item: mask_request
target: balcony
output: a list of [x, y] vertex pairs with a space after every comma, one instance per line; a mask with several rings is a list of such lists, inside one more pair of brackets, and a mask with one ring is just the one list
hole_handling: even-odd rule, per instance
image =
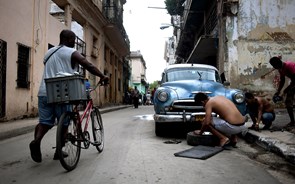
[[141, 84], [145, 86], [147, 85], [146, 75], [145, 77], [145, 75], [141, 75]]
[[122, 7], [118, 7], [116, 3], [112, 2], [113, 3], [103, 3], [103, 14], [108, 21], [108, 23], [104, 28], [106, 34], [111, 41], [112, 42], [117, 44], [113, 45], [115, 46], [121, 56], [126, 56], [130, 51], [130, 42], [127, 34], [123, 25], [123, 9]]
[[[216, 47], [217, 42], [216, 35], [212, 35], [215, 28], [217, 24], [217, 17], [216, 2], [213, 0], [188, 0], [185, 5], [184, 12], [182, 18], [183, 24], [183, 28], [179, 37], [177, 46], [176, 51], [177, 58], [179, 58], [178, 63], [185, 61], [186, 62], [190, 62], [205, 63], [209, 60], [215, 60], [217, 52]], [[210, 52], [207, 51], [210, 50]]]

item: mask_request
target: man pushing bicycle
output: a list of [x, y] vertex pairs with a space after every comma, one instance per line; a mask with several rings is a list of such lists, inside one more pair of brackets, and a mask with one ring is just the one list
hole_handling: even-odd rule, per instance
[[[69, 110], [70, 106], [66, 104], [48, 104], [46, 90], [45, 79], [57, 77], [58, 73], [66, 73], [73, 74], [77, 72], [80, 65], [87, 70], [92, 74], [100, 77], [100, 83], [108, 84], [109, 78], [103, 74], [100, 70], [91, 63], [84, 57], [75, 49], [74, 50], [76, 36], [75, 33], [70, 30], [63, 30], [60, 34], [60, 41], [59, 45], [48, 50], [44, 58], [44, 70], [38, 94], [38, 104], [39, 122], [35, 128], [34, 139], [29, 145], [31, 157], [34, 161], [39, 163], [42, 161], [42, 157], [40, 145], [41, 145], [41, 141], [44, 136], [54, 125], [55, 119], [59, 120], [60, 116], [66, 111]], [[54, 159], [57, 160], [59, 155], [55, 152]]]

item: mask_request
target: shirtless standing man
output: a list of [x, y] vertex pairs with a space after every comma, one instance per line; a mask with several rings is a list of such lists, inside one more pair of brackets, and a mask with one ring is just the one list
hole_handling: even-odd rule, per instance
[[272, 123], [275, 119], [275, 116], [274, 107], [269, 101], [264, 98], [260, 97], [256, 97], [251, 93], [250, 92], [246, 92], [245, 95], [246, 99], [247, 107], [248, 112], [253, 122], [252, 127], [251, 125], [250, 129], [259, 130], [259, 124], [261, 120], [264, 125], [266, 125], [261, 129], [265, 130], [269, 129], [271, 127]]
[[[234, 103], [225, 97], [221, 96], [209, 97], [203, 93], [197, 93], [194, 98], [196, 103], [201, 103], [205, 109], [205, 119], [203, 120], [201, 129], [193, 132], [198, 135], [202, 135], [205, 130], [209, 130], [213, 135], [217, 136], [220, 140], [219, 146], [223, 147], [231, 142], [231, 145], [235, 146], [237, 142], [237, 134], [247, 130], [247, 128], [245, 125], [245, 117], [241, 114], [237, 108]], [[212, 117], [212, 112], [216, 113], [220, 117]]]

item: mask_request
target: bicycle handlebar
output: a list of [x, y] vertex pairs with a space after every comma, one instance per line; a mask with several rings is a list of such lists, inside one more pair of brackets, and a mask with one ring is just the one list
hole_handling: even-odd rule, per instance
[[91, 92], [95, 90], [97, 90], [95, 89], [99, 86], [106, 86], [110, 83], [107, 81], [99, 81], [94, 87], [88, 90], [90, 92]]

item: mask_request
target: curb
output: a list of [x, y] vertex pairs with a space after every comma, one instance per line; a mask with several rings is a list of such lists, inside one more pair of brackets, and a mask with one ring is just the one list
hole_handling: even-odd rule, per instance
[[[3, 132], [0, 135], [0, 141], [17, 136], [28, 133], [34, 130], [34, 129], [36, 125], [35, 124], [33, 125], [29, 125], [16, 128]], [[127, 105], [125, 106], [116, 106], [104, 108], [99, 109], [101, 114], [102, 114], [106, 113], [123, 109], [128, 108], [133, 106], [131, 105]], [[11, 123], [13, 123], [12, 121]]]
[[131, 105], [127, 105], [129, 106], [116, 106], [108, 108], [103, 108], [99, 109], [100, 113], [102, 114], [114, 111], [123, 109], [128, 108], [133, 106]]
[[243, 136], [242, 136], [246, 142], [251, 143], [255, 143], [259, 146], [268, 151], [275, 153], [284, 158], [290, 163], [295, 164], [295, 146], [293, 145], [288, 145], [277, 139], [272, 138], [270, 137], [266, 137], [260, 136], [255, 132], [250, 130]]
[[10, 138], [24, 134], [31, 132], [33, 129], [34, 131], [34, 129], [36, 125], [32, 125], [24, 127], [23, 127], [11, 130], [4, 132], [3, 131], [0, 135], [0, 141]]

